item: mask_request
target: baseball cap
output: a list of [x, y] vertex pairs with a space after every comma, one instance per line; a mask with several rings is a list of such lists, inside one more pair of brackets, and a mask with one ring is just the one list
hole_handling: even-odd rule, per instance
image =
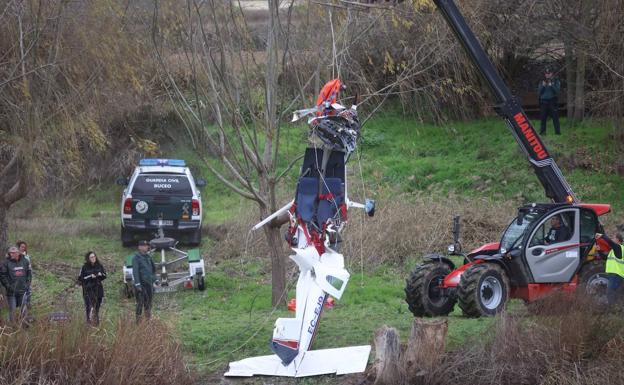
[[149, 245], [151, 244], [146, 240], [139, 240], [138, 243], [139, 246], [144, 245], [150, 246]]
[[8, 253], [18, 252], [19, 254], [19, 250], [16, 246], [12, 246], [8, 248]]

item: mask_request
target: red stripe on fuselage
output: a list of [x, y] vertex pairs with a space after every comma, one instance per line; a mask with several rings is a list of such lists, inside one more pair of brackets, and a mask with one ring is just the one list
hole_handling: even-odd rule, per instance
[[282, 346], [292, 349], [298, 349], [299, 342], [295, 340], [285, 340], [273, 339], [272, 341]]

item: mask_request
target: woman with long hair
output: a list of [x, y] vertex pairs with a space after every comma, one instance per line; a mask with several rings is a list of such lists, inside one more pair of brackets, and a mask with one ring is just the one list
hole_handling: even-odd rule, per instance
[[106, 277], [106, 273], [104, 267], [99, 261], [96, 253], [92, 251], [88, 251], [85, 255], [85, 262], [81, 269], [78, 279], [79, 284], [82, 286], [84, 299], [87, 323], [95, 326], [99, 324], [99, 310], [104, 296], [104, 292], [102, 282]]

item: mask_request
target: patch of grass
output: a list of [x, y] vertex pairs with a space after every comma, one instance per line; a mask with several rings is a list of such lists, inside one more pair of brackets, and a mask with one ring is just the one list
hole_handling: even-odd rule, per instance
[[197, 383], [197, 376], [184, 365], [183, 353], [178, 340], [171, 335], [171, 326], [157, 320], [137, 326], [128, 319], [118, 319], [106, 328], [91, 328], [78, 321], [58, 324], [43, 322], [37, 322], [27, 329], [4, 330], [0, 337], [0, 383], [6, 384], [23, 385], [36, 383], [44, 385], [87, 384], [99, 383], [103, 384], [142, 383], [165, 385], [189, 385]]
[[[278, 317], [293, 318], [295, 313], [282, 310], [273, 310], [270, 303], [270, 286], [262, 282], [262, 278], [257, 276], [243, 277], [233, 274], [228, 276], [222, 272], [213, 272], [207, 276], [207, 290], [203, 293], [184, 292], [177, 295], [181, 303], [180, 322], [178, 328], [186, 349], [193, 353], [195, 362], [209, 372], [225, 372], [228, 362], [252, 356], [271, 354], [268, 343], [272, 335], [273, 324]], [[404, 273], [389, 269], [370, 275], [353, 274], [342, 300], [336, 300], [334, 308], [325, 310], [322, 315], [320, 328], [314, 346], [318, 349], [367, 344], [371, 344], [375, 331], [384, 324], [397, 328], [405, 342], [409, 335], [413, 317], [403, 299]], [[482, 334], [492, 323], [494, 319], [466, 319], [460, 316], [460, 311], [456, 310], [449, 318], [448, 349], [460, 347], [470, 336]], [[294, 279], [290, 284], [289, 298], [294, 297]]]
[[[379, 115], [363, 128], [361, 152], [365, 178], [373, 191], [376, 185], [389, 185], [391, 189], [408, 192], [423, 191], [444, 195], [453, 192], [463, 196], [484, 197], [497, 200], [519, 197], [528, 202], [546, 201], [543, 190], [532, 169], [503, 121], [499, 119], [486, 119], [470, 122], [455, 122], [442, 126], [427, 125], [404, 119], [396, 115]], [[583, 201], [611, 203], [618, 210], [622, 209], [622, 201], [618, 198], [624, 190], [624, 179], [615, 174], [614, 163], [621, 156], [611, 138], [613, 127], [606, 122], [588, 121], [572, 126], [562, 119], [562, 136], [548, 135], [542, 138], [570, 184]]]

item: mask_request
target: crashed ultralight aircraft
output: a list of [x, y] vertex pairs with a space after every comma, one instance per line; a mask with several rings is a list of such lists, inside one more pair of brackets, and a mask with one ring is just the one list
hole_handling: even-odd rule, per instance
[[300, 272], [296, 288], [296, 306], [294, 318], [280, 318], [276, 320], [270, 347], [275, 354], [249, 358], [230, 363], [226, 376], [242, 376], [265, 375], [300, 377], [327, 374], [343, 374], [363, 372], [368, 361], [370, 345], [318, 350], [311, 350], [325, 302], [329, 295], [339, 300], [343, 294], [350, 276], [344, 265], [344, 256], [337, 251], [341, 242], [340, 235], [347, 221], [347, 211], [350, 207], [363, 208], [369, 216], [374, 215], [375, 202], [367, 199], [365, 205], [348, 200], [345, 166], [351, 154], [356, 148], [360, 127], [355, 104], [348, 109], [336, 102], [340, 91], [345, 88], [339, 79], [334, 79], [323, 86], [315, 107], [297, 111], [293, 115], [293, 122], [307, 116], [310, 129], [310, 145], [306, 150], [296, 192], [296, 198], [252, 228], [257, 229], [288, 212], [290, 224], [285, 237], [295, 254], [289, 257], [298, 265]]

